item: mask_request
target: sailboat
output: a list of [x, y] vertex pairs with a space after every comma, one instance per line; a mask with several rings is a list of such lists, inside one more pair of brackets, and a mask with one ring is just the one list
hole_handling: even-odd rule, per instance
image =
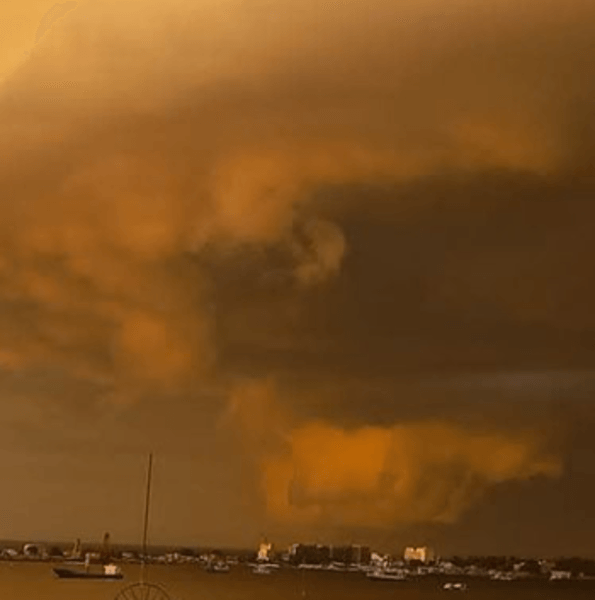
[[[108, 564], [103, 566], [103, 571], [95, 572], [88, 570], [79, 570], [62, 567], [55, 567], [53, 570], [56, 575], [62, 579], [92, 579], [115, 580], [120, 580], [124, 578], [119, 566], [112, 564]], [[86, 564], [86, 569], [88, 568]]]
[[138, 600], [139, 598], [145, 600], [171, 600], [169, 594], [161, 585], [147, 581], [146, 570], [147, 546], [147, 541], [149, 521], [149, 513], [152, 472], [153, 456], [149, 453], [148, 463], [144, 518], [144, 523], [142, 545], [142, 553], [140, 573], [140, 581], [126, 586], [119, 591], [114, 600]]
[[[68, 567], [55, 567], [53, 570], [57, 577], [64, 579], [98, 579], [119, 580], [123, 578], [123, 574], [118, 566], [112, 563], [103, 564], [103, 570], [98, 572], [90, 570], [90, 553], [85, 554], [84, 570], [67, 568]], [[109, 532], [104, 535], [102, 552], [101, 554], [104, 561], [108, 560], [110, 555], [109, 546]], [[77, 540], [72, 553], [75, 556], [80, 556], [80, 540]]]
[[68, 568], [66, 567], [54, 567], [53, 570], [57, 577], [63, 579], [96, 579], [119, 580], [123, 578], [123, 575], [120, 568], [116, 564], [110, 563], [104, 564], [102, 571], [92, 571], [90, 568], [90, 554], [86, 552], [84, 566], [84, 570]]

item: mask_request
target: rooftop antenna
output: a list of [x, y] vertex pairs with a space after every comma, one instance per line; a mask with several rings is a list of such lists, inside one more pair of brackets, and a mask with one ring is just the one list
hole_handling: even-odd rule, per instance
[[152, 478], [153, 454], [149, 453], [148, 460], [146, 486], [144, 514], [142, 545], [142, 552], [139, 582], [126, 586], [115, 596], [115, 600], [171, 600], [170, 596], [163, 587], [157, 584], [146, 581], [147, 569], [147, 547], [149, 520], [149, 514]]

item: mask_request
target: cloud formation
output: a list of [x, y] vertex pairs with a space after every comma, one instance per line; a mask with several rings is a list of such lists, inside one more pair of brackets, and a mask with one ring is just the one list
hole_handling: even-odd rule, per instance
[[270, 380], [240, 385], [234, 392], [231, 412], [259, 462], [267, 510], [272, 518], [292, 526], [359, 527], [403, 526], [418, 523], [452, 523], [494, 486], [511, 481], [522, 481], [538, 476], [555, 477], [560, 475], [562, 466], [560, 458], [547, 448], [547, 439], [534, 432], [484, 431], [437, 420], [414, 421], [382, 426], [364, 426], [345, 428], [318, 420], [299, 424], [280, 417], [275, 385]]
[[[183, 390], [190, 398], [205, 381], [227, 386], [238, 374], [306, 376], [332, 383], [335, 397], [344, 394], [343, 374], [367, 382], [378, 376], [395, 379], [400, 372], [512, 367], [592, 367], [592, 288], [589, 267], [575, 258], [591, 254], [593, 125], [593, 5], [576, 0], [539, 3], [355, 0], [340, 3], [219, 0], [158, 2], [101, 0], [62, 4], [40, 24], [40, 34], [27, 59], [0, 86], [0, 366], [15, 371], [54, 369], [90, 382], [115, 401]], [[262, 420], [252, 435], [274, 430], [272, 448], [259, 455], [270, 513], [288, 522], [334, 518], [347, 525], [454, 520], [485, 490], [501, 482], [559, 473], [560, 464], [538, 435], [482, 431], [426, 416], [404, 424], [393, 418], [372, 426], [364, 416], [350, 429], [331, 418], [296, 422], [276, 414], [274, 390], [267, 410], [258, 408], [259, 387], [252, 410]]]
[[[26, 309], [28, 324], [3, 340], [4, 365], [26, 364], [61, 357], [84, 369], [136, 380], [174, 379], [212, 362], [216, 345], [209, 335], [211, 319], [196, 291], [189, 301], [186, 289], [207, 276], [191, 266], [170, 267], [212, 246], [225, 253], [247, 245], [288, 245], [294, 258], [296, 281], [310, 285], [338, 272], [348, 243], [336, 221], [320, 218], [311, 193], [321, 186], [408, 181], [446, 170], [513, 169], [546, 175], [559, 168], [565, 152], [555, 113], [565, 94], [536, 96], [524, 77], [536, 78], [534, 59], [520, 48], [512, 18], [519, 10], [493, 1], [480, 10], [462, 6], [457, 14], [436, 1], [414, 5], [379, 2], [325, 7], [288, 3], [282, 11], [266, 2], [247, 7], [240, 3], [163, 4], [104, 1], [70, 6], [35, 45], [28, 60], [5, 83], [2, 90], [2, 175], [5, 314]], [[516, 64], [506, 66], [491, 45], [479, 42], [488, 23], [502, 36], [493, 40], [495, 47], [514, 46], [520, 53]], [[85, 329], [69, 323], [79, 318], [89, 325]], [[491, 67], [477, 70], [478, 55]], [[545, 59], [553, 51], [547, 46], [538, 46]], [[523, 23], [535, 16], [529, 5]], [[479, 44], [472, 55], [464, 49]], [[564, 70], [566, 63], [551, 68]]]

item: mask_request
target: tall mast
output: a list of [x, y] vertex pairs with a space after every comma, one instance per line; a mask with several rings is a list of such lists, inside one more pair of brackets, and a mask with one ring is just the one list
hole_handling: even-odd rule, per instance
[[145, 500], [144, 521], [143, 531], [142, 548], [141, 570], [140, 577], [141, 582], [144, 582], [147, 551], [147, 543], [149, 519], [150, 497], [151, 490], [152, 470], [153, 456], [150, 452], [148, 459], [146, 490]]

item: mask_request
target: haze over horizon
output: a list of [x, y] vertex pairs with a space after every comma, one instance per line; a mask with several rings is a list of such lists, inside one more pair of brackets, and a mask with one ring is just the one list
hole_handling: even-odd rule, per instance
[[154, 544], [254, 546], [263, 534], [275, 541], [358, 541], [388, 550], [426, 542], [446, 554], [595, 555], [595, 410], [594, 159], [595, 4], [584, 1], [351, 0], [322, 4], [313, 0], [170, 0], [27, 1], [0, 8], [5, 35], [0, 36], [0, 476], [6, 484], [0, 502], [0, 539], [98, 539], [109, 530], [115, 543], [140, 539], [146, 453], [157, 455], [150, 539]]

